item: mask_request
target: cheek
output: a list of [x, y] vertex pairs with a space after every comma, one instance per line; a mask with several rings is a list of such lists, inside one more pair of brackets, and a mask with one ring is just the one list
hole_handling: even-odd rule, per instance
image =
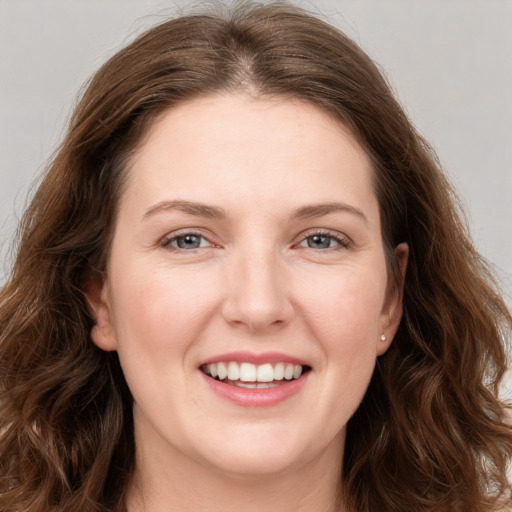
[[323, 432], [329, 437], [333, 437], [345, 426], [360, 404], [368, 387], [375, 365], [380, 334], [379, 330], [381, 309], [385, 292], [386, 282], [378, 272], [369, 273], [364, 268], [373, 268], [364, 266], [337, 269], [329, 275], [319, 274], [314, 282], [309, 275], [306, 294], [306, 280], [299, 286], [305, 290], [300, 301], [304, 305], [301, 314], [308, 337], [315, 340], [322, 354], [317, 368], [318, 374], [318, 389], [315, 396], [323, 411], [328, 411], [328, 419], [320, 414]]
[[112, 279], [115, 284], [115, 292], [113, 296], [114, 314], [117, 332], [126, 331], [120, 339], [131, 338], [130, 332], [152, 332], [160, 335], [150, 338], [152, 342], [158, 343], [162, 337], [169, 342], [169, 338], [182, 337], [200, 323], [202, 317], [206, 317], [214, 299], [215, 289], [210, 275], [206, 276], [199, 269], [153, 268], [149, 265], [137, 263], [126, 269], [125, 278], [113, 274]]
[[145, 386], [153, 382], [160, 387], [159, 378], [169, 382], [177, 374], [172, 371], [184, 368], [187, 355], [201, 336], [215, 308], [215, 289], [211, 286], [212, 280], [208, 280], [201, 272], [174, 270], [170, 268], [161, 268], [144, 271], [148, 266], [139, 264], [125, 269], [124, 276], [112, 275], [114, 286], [111, 303], [119, 356], [128, 381], [147, 379]]
[[311, 329], [315, 332], [316, 338], [332, 345], [330, 352], [330, 357], [337, 357], [338, 351], [363, 349], [362, 341], [370, 345], [378, 340], [380, 321], [385, 292], [386, 283], [381, 274], [375, 273], [369, 273], [359, 268], [348, 268], [316, 280], [315, 286], [309, 286], [302, 302], [304, 306], [303, 313]]
[[[379, 272], [366, 272], [364, 266], [344, 269], [329, 279], [317, 281], [317, 285], [309, 291], [309, 302], [303, 313], [309, 330], [317, 341], [324, 355], [323, 362], [331, 391], [328, 400], [332, 400], [330, 407], [338, 411], [344, 422], [353, 414], [363, 397], [368, 385], [375, 366], [380, 335], [381, 312], [385, 294], [386, 281]], [[342, 405], [340, 409], [340, 396]]]

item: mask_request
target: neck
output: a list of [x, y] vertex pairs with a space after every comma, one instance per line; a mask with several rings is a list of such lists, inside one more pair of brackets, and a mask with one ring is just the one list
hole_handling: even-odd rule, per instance
[[127, 512], [186, 512], [191, 511], [216, 512], [220, 510], [224, 512], [274, 512], [278, 510], [287, 510], [297, 512], [343, 512], [343, 507], [339, 506], [342, 440], [338, 446], [330, 445], [326, 451], [313, 460], [303, 465], [279, 473], [244, 477], [228, 474], [194, 460], [179, 452], [173, 454], [171, 460], [161, 454], [138, 452], [135, 474], [127, 498]]

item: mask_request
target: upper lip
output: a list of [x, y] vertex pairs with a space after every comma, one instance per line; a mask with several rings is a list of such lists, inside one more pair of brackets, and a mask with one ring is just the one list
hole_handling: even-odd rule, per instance
[[305, 366], [309, 363], [300, 358], [286, 354], [277, 352], [270, 352], [256, 353], [245, 351], [238, 351], [236, 352], [231, 352], [213, 356], [201, 362], [201, 365], [210, 364], [221, 362], [229, 362], [231, 361], [240, 363], [245, 362], [251, 363], [256, 365], [260, 365], [266, 363], [278, 363], [278, 362], [295, 364]]

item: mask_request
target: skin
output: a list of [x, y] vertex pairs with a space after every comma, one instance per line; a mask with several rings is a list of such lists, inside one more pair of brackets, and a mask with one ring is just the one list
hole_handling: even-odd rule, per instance
[[[280, 98], [250, 98], [244, 95], [226, 94], [195, 99], [167, 111], [155, 122], [130, 166], [126, 189], [120, 202], [117, 222], [106, 279], [91, 284], [88, 297], [97, 322], [91, 337], [105, 351], [117, 350], [133, 396], [137, 456], [135, 473], [127, 504], [130, 511], [217, 511], [334, 510], [347, 422], [364, 396], [378, 356], [389, 347], [401, 317], [401, 294], [387, 295], [387, 278], [378, 206], [372, 183], [372, 169], [364, 151], [344, 127], [311, 104]], [[272, 407], [241, 407], [212, 393], [198, 367], [207, 359], [230, 351], [277, 352], [306, 360], [312, 369], [299, 393]], [[205, 215], [205, 211], [175, 205], [176, 200], [222, 208], [223, 218]], [[179, 248], [186, 233], [194, 233], [198, 248]], [[404, 273], [408, 248], [403, 244], [395, 250]], [[318, 208], [306, 215], [304, 207], [337, 203], [337, 208]], [[315, 245], [313, 235], [320, 235], [324, 246]]]

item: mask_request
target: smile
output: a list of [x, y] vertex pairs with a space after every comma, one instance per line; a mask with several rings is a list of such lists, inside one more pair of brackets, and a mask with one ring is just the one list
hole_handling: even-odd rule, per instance
[[201, 369], [206, 375], [224, 383], [249, 389], [262, 389], [279, 386], [289, 381], [299, 379], [303, 373], [309, 371], [311, 367], [295, 364], [282, 362], [272, 363], [266, 363], [257, 365], [247, 362], [228, 361], [201, 365]]
[[288, 361], [283, 360], [278, 354], [269, 353], [257, 355], [245, 353], [232, 353], [224, 358], [219, 357], [201, 364], [199, 368], [201, 374], [207, 387], [218, 396], [236, 406], [249, 407], [272, 407], [286, 401], [299, 393], [309, 379], [312, 368], [298, 359], [286, 357]]

